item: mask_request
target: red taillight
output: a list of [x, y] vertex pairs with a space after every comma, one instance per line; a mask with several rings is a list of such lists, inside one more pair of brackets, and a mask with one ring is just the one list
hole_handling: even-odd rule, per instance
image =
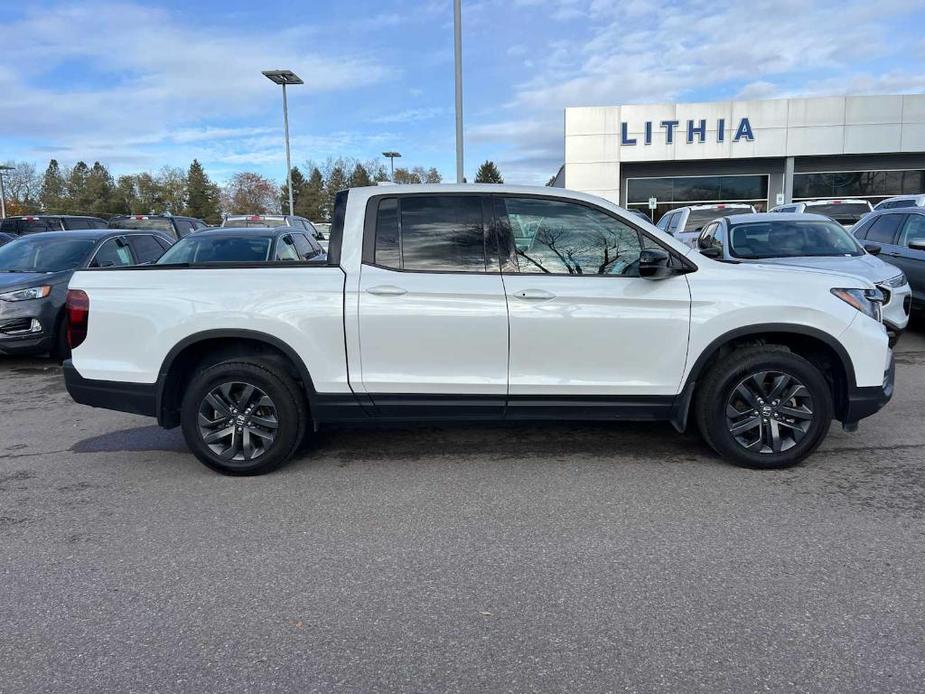
[[249, 221], [261, 221], [262, 219], [262, 217], [257, 215], [254, 215], [249, 217]]
[[83, 343], [87, 336], [87, 332], [90, 304], [88, 295], [84, 291], [69, 289], [66, 296], [66, 332], [68, 345], [72, 350]]

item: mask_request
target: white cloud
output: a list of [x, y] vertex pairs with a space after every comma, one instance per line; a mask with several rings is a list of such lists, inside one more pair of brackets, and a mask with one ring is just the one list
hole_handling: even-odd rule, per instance
[[[5, 136], [27, 138], [39, 149], [61, 148], [80, 152], [79, 157], [92, 158], [115, 147], [144, 147], [161, 143], [181, 144], [244, 137], [272, 130], [267, 127], [209, 127], [206, 122], [250, 121], [270, 109], [278, 110], [279, 91], [259, 73], [265, 68], [292, 67], [305, 81], [305, 85], [290, 89], [290, 102], [297, 102], [325, 92], [360, 88], [393, 78], [396, 72], [372, 57], [359, 53], [330, 54], [311, 50], [313, 27], [297, 26], [270, 32], [185, 23], [165, 10], [134, 4], [87, 2], [77, 5], [37, 9], [0, 27], [0, 42], [6, 55], [17, 57], [0, 68], [0, 118]], [[55, 73], [54, 87], [47, 86], [49, 73]]]

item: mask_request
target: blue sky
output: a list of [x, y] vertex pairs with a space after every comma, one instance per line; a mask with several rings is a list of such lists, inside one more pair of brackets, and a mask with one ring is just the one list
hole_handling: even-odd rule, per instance
[[[278, 67], [293, 68], [307, 83], [289, 90], [294, 164], [340, 155], [368, 159], [389, 148], [403, 152], [402, 165], [437, 166], [449, 181], [454, 175], [452, 0], [303, 1], [261, 0], [161, 0], [141, 2], [6, 0], [0, 3], [0, 160], [32, 160], [42, 169], [51, 156], [64, 163], [101, 160], [117, 173], [186, 165], [196, 156], [220, 182], [239, 170], [255, 170], [277, 179], [284, 177], [280, 93], [259, 71]], [[559, 167], [563, 154], [563, 107], [570, 105], [600, 105], [857, 93], [925, 92], [925, 2], [919, 0], [813, 2], [809, 0], [660, 3], [644, 0], [463, 0], [467, 176], [487, 157], [497, 162], [509, 183], [544, 183]]]

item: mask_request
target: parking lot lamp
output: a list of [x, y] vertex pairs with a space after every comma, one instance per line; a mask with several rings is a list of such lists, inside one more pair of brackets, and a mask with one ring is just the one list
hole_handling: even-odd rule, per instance
[[282, 86], [285, 143], [286, 155], [287, 181], [289, 208], [289, 214], [294, 216], [294, 209], [292, 183], [289, 129], [288, 120], [287, 85], [299, 85], [304, 84], [303, 80], [290, 70], [268, 70], [261, 73], [274, 83]]
[[390, 179], [394, 184], [394, 158], [399, 158], [403, 155], [396, 151], [387, 151], [382, 153], [383, 156], [389, 158], [390, 162]]
[[6, 219], [5, 200], [5, 190], [3, 177], [6, 172], [14, 171], [15, 167], [7, 165], [0, 165], [0, 219]]
[[462, 57], [461, 0], [454, 0], [454, 52], [455, 74], [455, 99], [456, 141], [456, 171], [457, 183], [464, 183], [463, 117]]

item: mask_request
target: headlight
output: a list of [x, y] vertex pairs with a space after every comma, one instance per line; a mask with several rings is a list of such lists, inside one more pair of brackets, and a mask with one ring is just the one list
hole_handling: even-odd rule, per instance
[[866, 289], [833, 288], [831, 293], [863, 313], [877, 321], [881, 321], [881, 308], [884, 297], [882, 293], [879, 289]]
[[13, 302], [14, 301], [19, 301], [37, 299], [46, 297], [50, 294], [52, 287], [44, 285], [12, 291], [4, 293], [0, 293], [0, 300]]
[[887, 280], [886, 283], [893, 288], [897, 288], [905, 286], [909, 283], [906, 277], [902, 272], [900, 274]]

